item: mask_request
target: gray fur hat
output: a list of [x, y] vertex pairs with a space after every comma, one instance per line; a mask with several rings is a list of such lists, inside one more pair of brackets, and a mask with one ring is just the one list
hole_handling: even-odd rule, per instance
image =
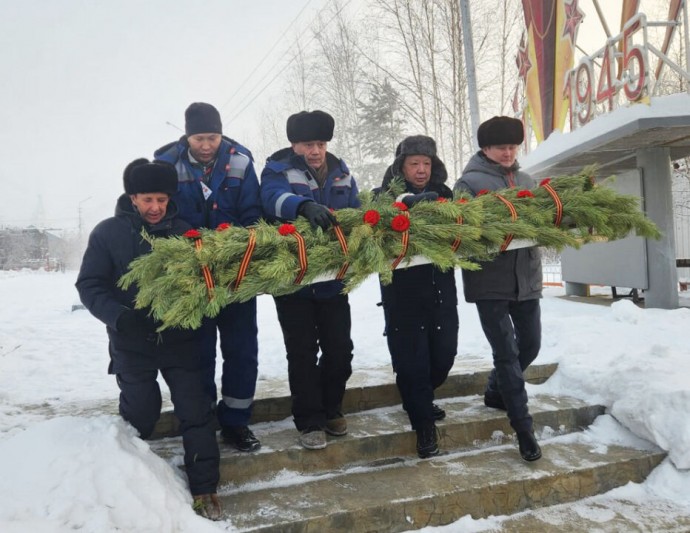
[[391, 169], [394, 175], [402, 176], [402, 167], [406, 157], [416, 155], [421, 155], [429, 157], [432, 162], [432, 175], [431, 180], [436, 183], [444, 183], [447, 178], [447, 172], [444, 164], [437, 155], [437, 149], [435, 140], [429, 136], [421, 135], [415, 135], [404, 138], [398, 145], [395, 152], [396, 158], [391, 167]]

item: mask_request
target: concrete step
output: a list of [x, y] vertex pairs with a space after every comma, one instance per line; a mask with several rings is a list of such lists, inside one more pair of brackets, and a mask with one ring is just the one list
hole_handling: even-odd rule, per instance
[[[265, 423], [254, 426], [255, 433], [262, 443], [262, 449], [253, 453], [238, 452], [221, 442], [221, 483], [235, 486], [273, 479], [278, 473], [295, 472], [303, 474], [341, 470], [361, 465], [386, 464], [416, 457], [416, 434], [412, 431], [406, 414], [399, 405], [348, 414], [348, 435], [340, 437], [329, 437], [327, 449], [315, 451], [305, 449], [298, 444], [298, 433], [291, 420], [275, 423]], [[514, 435], [504, 411], [484, 407], [482, 396], [467, 396], [437, 402], [446, 410], [447, 418], [438, 423], [441, 449], [447, 452], [474, 449], [478, 446], [495, 445], [512, 441]], [[578, 400], [564, 397], [555, 398], [538, 395], [529, 400], [537, 432], [549, 435], [567, 433], [586, 427], [598, 416], [604, 413], [604, 407], [588, 405]], [[180, 439], [168, 439], [151, 444], [157, 454], [166, 457], [182, 454]]]
[[[358, 386], [356, 381], [365, 380], [360, 376], [353, 376], [343, 399], [343, 410], [345, 414], [400, 404], [401, 400], [391, 371], [391, 383]], [[483, 370], [469, 371], [462, 371], [451, 373], [445, 383], [434, 392], [437, 399], [478, 394], [483, 392], [490, 369], [485, 362]], [[282, 420], [291, 416], [291, 401], [289, 393], [262, 395], [262, 391], [257, 389], [257, 397], [254, 404], [251, 424]], [[167, 409], [161, 415], [152, 438], [161, 438], [179, 435], [179, 424], [171, 409]], [[555, 371], [558, 364], [536, 364], [529, 367], [525, 373], [526, 382], [535, 384], [544, 383]]]
[[524, 510], [575, 501], [607, 491], [630, 482], [641, 482], [666, 454], [656, 449], [641, 450], [611, 445], [602, 453], [601, 447], [576, 433], [542, 442], [543, 456], [539, 461], [527, 463], [518, 458], [513, 444], [444, 455], [428, 460], [407, 459], [384, 467], [379, 465], [348, 470], [343, 473], [327, 473], [316, 476], [289, 476], [282, 484], [274, 482], [262, 488], [260, 483], [222, 492], [224, 509], [233, 525], [241, 531], [272, 532], [342, 531], [349, 532], [403, 531], [452, 523], [466, 514], [476, 518], [517, 513]]

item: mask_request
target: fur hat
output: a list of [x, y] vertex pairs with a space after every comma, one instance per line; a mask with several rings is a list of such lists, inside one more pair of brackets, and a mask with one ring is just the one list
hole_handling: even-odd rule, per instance
[[518, 119], [506, 116], [496, 116], [480, 124], [477, 133], [478, 144], [480, 148], [491, 146], [512, 144], [519, 145], [524, 141], [524, 128], [522, 122]]
[[314, 141], [323, 141], [327, 142], [331, 140], [333, 136], [334, 126], [334, 118], [329, 114], [319, 110], [315, 110], [311, 112], [303, 111], [292, 115], [288, 118], [286, 128], [288, 140], [292, 143]]
[[437, 148], [435, 140], [428, 136], [422, 135], [408, 136], [400, 142], [395, 150], [396, 158], [391, 167], [394, 175], [402, 176], [402, 167], [406, 157], [416, 155], [421, 155], [429, 157], [432, 163], [432, 181], [436, 183], [444, 183], [447, 178], [447, 172], [444, 164], [437, 155]]
[[126, 194], [157, 193], [164, 193], [171, 196], [177, 192], [178, 179], [177, 172], [174, 166], [168, 163], [159, 162], [150, 163], [146, 158], [140, 158], [133, 161], [127, 165], [123, 173], [124, 190]]
[[222, 134], [222, 124], [220, 115], [217, 109], [212, 105], [205, 103], [197, 102], [190, 105], [185, 112], [185, 132], [187, 136], [203, 133], [213, 133]]

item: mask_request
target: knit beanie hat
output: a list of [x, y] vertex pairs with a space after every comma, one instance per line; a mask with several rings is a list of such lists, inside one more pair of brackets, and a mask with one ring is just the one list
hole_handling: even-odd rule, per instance
[[447, 172], [444, 164], [437, 155], [437, 148], [435, 140], [428, 136], [422, 135], [408, 136], [400, 142], [395, 150], [396, 158], [392, 166], [392, 170], [395, 175], [402, 175], [402, 167], [406, 157], [416, 155], [421, 155], [429, 157], [432, 162], [432, 181], [442, 183], [446, 181], [447, 177]]
[[480, 148], [490, 146], [514, 144], [519, 146], [524, 140], [524, 129], [521, 120], [506, 116], [496, 116], [480, 124], [477, 134], [478, 143]]
[[220, 115], [217, 109], [212, 105], [205, 103], [197, 102], [190, 105], [185, 112], [185, 132], [187, 136], [203, 133], [213, 133], [222, 134], [222, 124]]
[[288, 118], [286, 128], [288, 140], [292, 143], [314, 141], [322, 141], [327, 142], [331, 140], [333, 136], [334, 126], [334, 118], [329, 114], [319, 110], [315, 110], [311, 112], [303, 111], [292, 115]]
[[163, 193], [173, 196], [177, 191], [178, 180], [176, 168], [169, 163], [161, 162], [150, 163], [146, 158], [140, 158], [133, 161], [127, 165], [123, 173], [124, 189], [126, 194], [159, 193]]

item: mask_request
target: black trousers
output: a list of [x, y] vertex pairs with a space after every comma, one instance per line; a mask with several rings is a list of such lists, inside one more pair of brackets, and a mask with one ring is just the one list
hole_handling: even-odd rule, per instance
[[493, 300], [480, 300], [476, 302], [481, 324], [486, 337], [492, 349], [494, 368], [489, 377], [486, 393], [491, 394], [499, 393], [505, 403], [509, 420], [515, 431], [532, 430], [532, 419], [528, 410], [523, 372], [537, 357], [541, 344], [541, 318], [539, 298], [525, 301]]
[[351, 318], [348, 297], [342, 294], [326, 299], [317, 299], [294, 295], [274, 297], [287, 353], [289, 382], [292, 399], [292, 412], [296, 428], [300, 431], [313, 426], [323, 427], [327, 419], [336, 417], [340, 412], [347, 381], [352, 373], [353, 344], [351, 338]]
[[[210, 398], [204, 392], [200, 370], [172, 367], [159, 370], [170, 389], [175, 414], [179, 421], [184, 450], [184, 461], [192, 495], [216, 493], [219, 480], [219, 452]], [[146, 439], [151, 435], [161, 412], [161, 393], [157, 378], [158, 370], [144, 370], [128, 373], [118, 373], [116, 377], [120, 392], [119, 413], [139, 431], [141, 438]]]
[[432, 309], [423, 324], [407, 325], [387, 325], [386, 336], [393, 367], [404, 410], [407, 412], [412, 428], [417, 429], [433, 422], [432, 404], [434, 399], [434, 390], [444, 383], [453, 365], [457, 351], [459, 322], [456, 308], [446, 306]]

